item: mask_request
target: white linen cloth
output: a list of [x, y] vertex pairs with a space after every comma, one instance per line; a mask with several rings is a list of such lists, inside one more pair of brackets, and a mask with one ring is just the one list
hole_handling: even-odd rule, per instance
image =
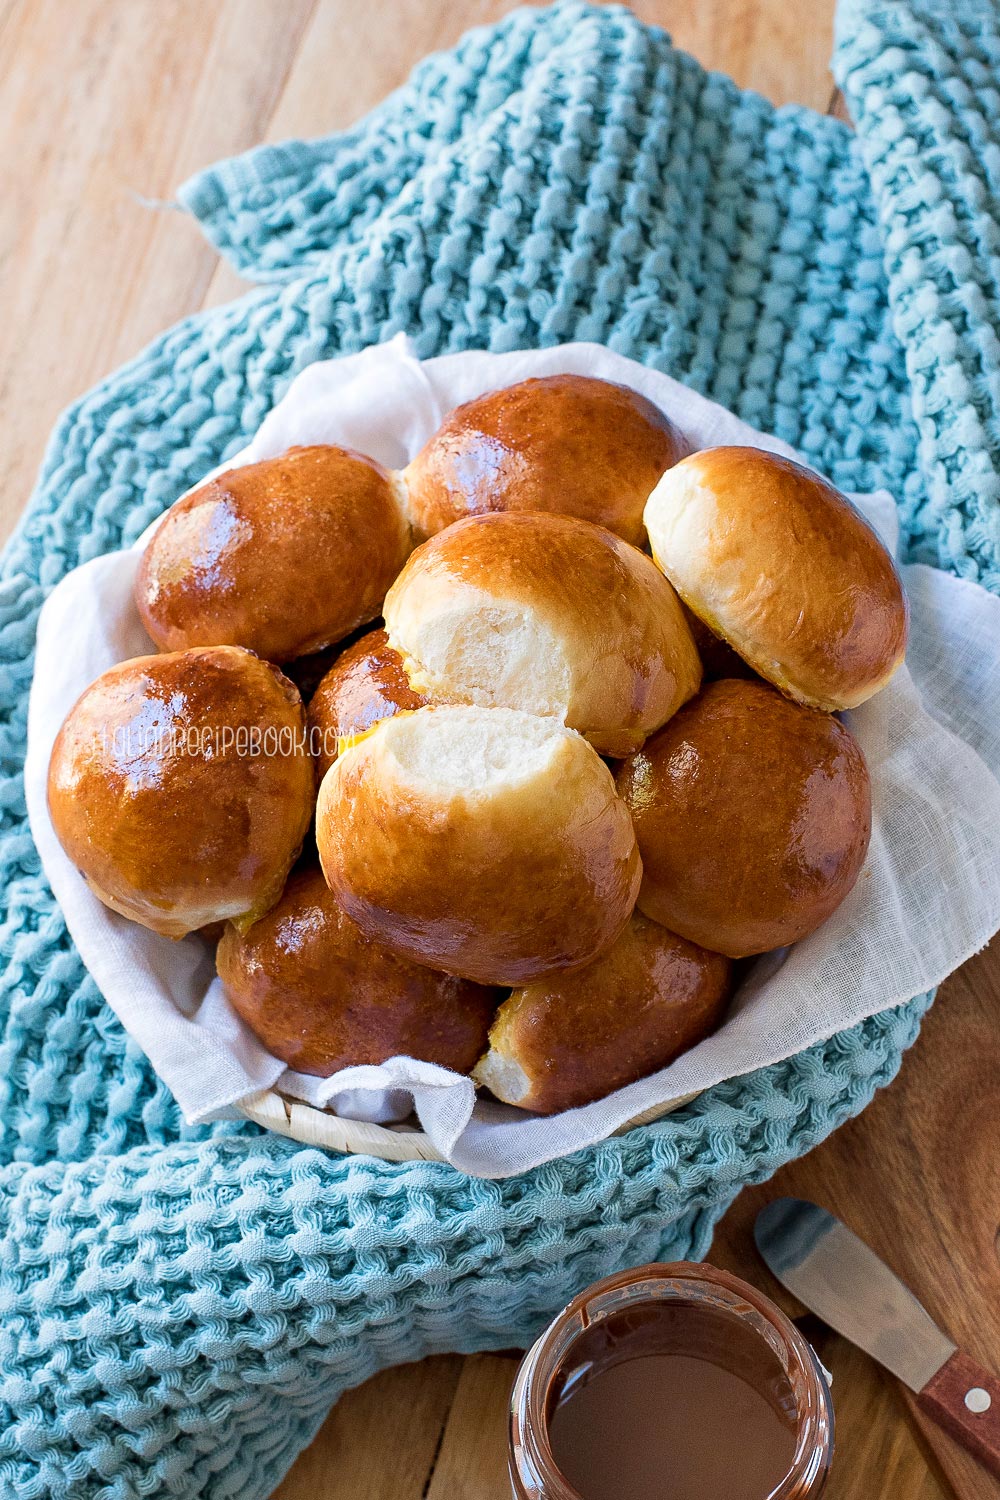
[[[402, 1056], [320, 1080], [291, 1072], [269, 1054], [229, 1008], [208, 949], [196, 936], [174, 943], [111, 913], [92, 895], [58, 843], [46, 809], [46, 771], [53, 741], [67, 710], [90, 681], [117, 661], [152, 650], [131, 598], [143, 537], [131, 550], [98, 557], [64, 577], [41, 611], [25, 770], [29, 820], [46, 874], [83, 960], [120, 1021], [142, 1047], [191, 1123], [226, 1116], [243, 1099], [271, 1087], [349, 1118], [386, 1121], [415, 1111], [435, 1147], [455, 1166], [479, 1176], [504, 1177], [595, 1142], [652, 1108], [780, 1060], [932, 987], [987, 942], [1000, 925], [1000, 600], [974, 585], [921, 565], [902, 569], [913, 618], [907, 665], [882, 693], [846, 717], [871, 770], [875, 818], [870, 854], [853, 893], [829, 921], [780, 960], [762, 960], [743, 985], [722, 1028], [666, 1068], [585, 1108], [544, 1119], [477, 1099], [470, 1079]], [[401, 337], [353, 356], [314, 364], [299, 375], [244, 451], [224, 467], [275, 455], [293, 444], [332, 442], [358, 448], [391, 467], [402, 467], [459, 402], [534, 375], [579, 371], [633, 386], [664, 410], [698, 449], [719, 444], [751, 445], [794, 456], [791, 450], [673, 380], [597, 345], [577, 344], [502, 355], [470, 352], [419, 362]], [[890, 495], [852, 497], [892, 549], [897, 545], [896, 511]]]

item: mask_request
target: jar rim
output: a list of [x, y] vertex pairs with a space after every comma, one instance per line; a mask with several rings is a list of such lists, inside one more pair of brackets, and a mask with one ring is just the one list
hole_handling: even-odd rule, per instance
[[753, 1325], [778, 1358], [791, 1385], [796, 1404], [796, 1444], [788, 1472], [764, 1500], [804, 1500], [819, 1477], [828, 1468], [833, 1445], [833, 1408], [824, 1372], [810, 1344], [785, 1314], [762, 1292], [731, 1273], [700, 1262], [653, 1263], [612, 1274], [585, 1288], [554, 1318], [525, 1355], [513, 1387], [510, 1414], [510, 1464], [515, 1493], [552, 1500], [582, 1500], [556, 1464], [548, 1436], [549, 1398], [552, 1383], [571, 1349], [592, 1325], [629, 1304], [652, 1303], [666, 1299], [710, 1304], [724, 1313]]

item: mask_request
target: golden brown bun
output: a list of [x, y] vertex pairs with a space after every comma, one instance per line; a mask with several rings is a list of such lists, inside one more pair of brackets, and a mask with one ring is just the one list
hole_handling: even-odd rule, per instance
[[883, 688], [904, 658], [909, 616], [900, 578], [890, 555], [868, 523], [838, 490], [799, 464], [753, 448], [723, 447], [695, 453], [665, 474], [646, 505], [645, 518], [653, 556], [687, 605], [718, 635], [723, 636], [755, 671], [795, 700], [830, 711], [853, 708]]
[[364, 733], [380, 721], [401, 711], [412, 710], [425, 705], [427, 698], [411, 689], [400, 656], [388, 644], [385, 631], [379, 629], [369, 632], [346, 649], [320, 682], [310, 702], [308, 713], [312, 748], [321, 778], [337, 758], [337, 739]]
[[380, 615], [383, 597], [411, 547], [393, 478], [372, 459], [336, 446], [295, 447], [279, 457], [233, 469], [199, 487], [170, 507], [146, 548], [137, 577], [136, 602], [147, 632], [162, 650], [179, 650], [200, 645], [238, 644], [280, 663], [320, 649]]
[[341, 754], [322, 782], [317, 811], [317, 844], [326, 879], [351, 917], [371, 937], [415, 961], [486, 984], [515, 984], [588, 961], [611, 943], [629, 918], [639, 885], [640, 867], [631, 823], [605, 764], [582, 738], [555, 721], [503, 709], [428, 707], [382, 721], [367, 737]]
[[48, 802], [54, 829], [63, 847], [96, 895], [109, 907], [156, 932], [175, 938], [220, 920], [257, 918], [277, 900], [309, 824], [314, 798], [313, 768], [306, 746], [305, 714], [297, 690], [278, 670], [241, 648], [223, 647], [132, 659], [109, 669], [86, 690], [69, 713], [56, 740], [49, 767]]
[[454, 524], [415, 551], [387, 596], [384, 609], [389, 642], [402, 655], [411, 685], [434, 702], [470, 703], [554, 715], [585, 736], [602, 754], [626, 755], [699, 689], [700, 663], [676, 595], [649, 558], [604, 528], [566, 516], [517, 513], [475, 517]]
[[603, 525], [632, 543], [642, 544], [644, 504], [661, 474], [689, 450], [681, 434], [653, 403], [627, 387], [580, 375], [567, 374], [527, 380], [469, 401], [455, 409], [404, 472], [411, 518], [420, 540], [466, 516], [499, 511], [560, 512]]
[[318, 867], [310, 866], [293, 873], [277, 905], [242, 935], [229, 925], [217, 951], [217, 969], [233, 1008], [273, 1055], [300, 1072], [325, 1077], [347, 1066], [380, 1063], [393, 1056], [404, 1054], [468, 1074], [484, 1048], [498, 993], [398, 958], [360, 932], [332, 895]]
[[717, 1027], [729, 1001], [731, 961], [685, 941], [636, 912], [616, 942], [590, 965], [567, 974], [554, 975], [515, 990], [498, 1011], [489, 1036], [490, 1048], [473, 1072], [477, 1080], [504, 1101], [543, 1115], [577, 1108], [661, 1069]]
[[810, 933], [832, 914], [854, 886], [867, 852], [871, 827], [870, 781], [862, 751], [839, 720], [787, 701], [766, 683], [727, 680], [713, 683], [619, 769], [616, 786], [631, 812], [644, 868], [638, 906], [646, 915], [710, 950], [739, 958], [790, 944]]

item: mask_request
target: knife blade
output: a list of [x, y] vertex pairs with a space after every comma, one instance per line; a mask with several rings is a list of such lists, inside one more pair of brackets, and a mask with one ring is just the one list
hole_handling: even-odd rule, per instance
[[1000, 1476], [1000, 1380], [969, 1359], [938, 1327], [915, 1296], [863, 1241], [827, 1211], [806, 1200], [783, 1198], [772, 1201], [759, 1212], [753, 1229], [758, 1251], [773, 1275], [813, 1313], [896, 1375], [915, 1393], [920, 1407], [985, 1466]]
[[759, 1212], [754, 1229], [758, 1251], [773, 1274], [813, 1312], [887, 1368], [915, 1392], [919, 1392], [955, 1352], [956, 1346], [938, 1328], [916, 1298], [863, 1241], [822, 1208], [803, 1200], [777, 1199]]

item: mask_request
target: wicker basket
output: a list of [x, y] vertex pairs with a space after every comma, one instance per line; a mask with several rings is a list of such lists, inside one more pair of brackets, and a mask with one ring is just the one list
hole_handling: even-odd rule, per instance
[[[239, 1107], [246, 1117], [265, 1128], [303, 1143], [346, 1154], [370, 1155], [392, 1162], [419, 1161], [443, 1161], [442, 1157], [425, 1133], [409, 1122], [386, 1126], [345, 1119], [282, 1095], [271, 1089], [244, 1100]], [[622, 1125], [614, 1134], [620, 1135], [637, 1126], [648, 1123], [673, 1111], [697, 1096], [693, 1093], [669, 1101], [639, 1115]]]

